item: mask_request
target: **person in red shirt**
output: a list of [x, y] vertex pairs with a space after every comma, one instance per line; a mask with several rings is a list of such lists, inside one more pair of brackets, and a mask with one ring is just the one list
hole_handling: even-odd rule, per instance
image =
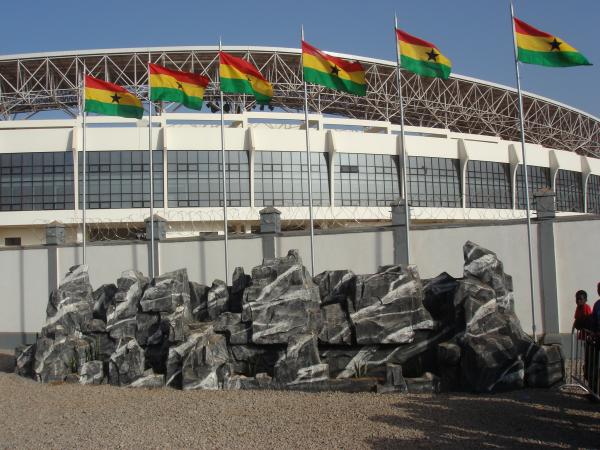
[[[588, 322], [590, 317], [592, 313], [592, 309], [590, 307], [587, 303], [587, 292], [583, 290], [578, 290], [575, 295], [576, 304], [576, 308], [574, 316], [574, 321], [572, 329], [581, 330], [588, 327]], [[578, 333], [578, 338], [582, 339], [581, 333]]]

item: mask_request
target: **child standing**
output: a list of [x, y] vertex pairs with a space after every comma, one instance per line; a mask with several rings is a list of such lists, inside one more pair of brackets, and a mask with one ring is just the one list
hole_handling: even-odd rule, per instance
[[[574, 321], [572, 329], [580, 330], [588, 327], [589, 318], [592, 314], [592, 310], [587, 303], [587, 292], [583, 290], [580, 290], [575, 293], [576, 307], [574, 318]], [[581, 338], [581, 333], [577, 333], [580, 335], [577, 337]]]

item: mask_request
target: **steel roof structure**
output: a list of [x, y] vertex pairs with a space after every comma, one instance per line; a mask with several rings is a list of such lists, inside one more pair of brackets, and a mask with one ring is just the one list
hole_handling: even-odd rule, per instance
[[[4, 120], [34, 116], [38, 111], [61, 110], [75, 117], [78, 113], [80, 77], [84, 68], [91, 75], [123, 85], [142, 98], [147, 94], [147, 62], [154, 62], [175, 69], [201, 73], [214, 80], [218, 79], [218, 46], [202, 46], [198, 47], [181, 47], [114, 49], [13, 55], [0, 57], [0, 117]], [[465, 76], [453, 75], [447, 80], [421, 77], [402, 70], [406, 125], [448, 129], [455, 132], [499, 137], [508, 140], [519, 141], [518, 101], [516, 89]], [[332, 52], [336, 56], [359, 61], [365, 66], [368, 92], [366, 97], [358, 97], [311, 85], [308, 90], [310, 111], [359, 119], [378, 120], [399, 123], [399, 101], [394, 62]], [[600, 158], [600, 119], [571, 107], [537, 95], [526, 93], [524, 97], [526, 140], [546, 147], [571, 151], [588, 156]], [[299, 49], [263, 47], [227, 46], [223, 50], [250, 59], [274, 85], [273, 106], [290, 112], [303, 109], [303, 93]], [[247, 110], [255, 106], [252, 96], [226, 95], [228, 102]], [[205, 94], [205, 102], [215, 102], [218, 98], [218, 83], [211, 83]]]

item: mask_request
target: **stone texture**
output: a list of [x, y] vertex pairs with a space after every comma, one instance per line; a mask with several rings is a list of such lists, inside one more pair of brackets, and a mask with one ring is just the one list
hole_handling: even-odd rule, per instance
[[334, 303], [345, 304], [353, 299], [355, 286], [355, 275], [352, 271], [346, 270], [336, 270], [334, 271], [326, 271], [321, 273], [314, 277], [314, 281], [318, 287], [322, 305], [326, 305]]
[[253, 284], [246, 289], [244, 295], [244, 307], [241, 320], [252, 322], [252, 342], [256, 344], [285, 344], [292, 335], [318, 333], [321, 321], [319, 308], [320, 300], [318, 289], [302, 264], [301, 260], [296, 251], [290, 251], [286, 257], [262, 261], [262, 265], [255, 267], [252, 272]]
[[285, 356], [278, 361], [275, 367], [275, 380], [280, 383], [292, 384], [327, 379], [329, 376], [327, 364], [322, 364], [319, 355], [316, 336], [311, 334], [304, 334], [302, 335], [296, 335], [289, 338], [288, 344]]
[[229, 347], [230, 355], [230, 367], [233, 373], [240, 374], [250, 377], [256, 376], [260, 373], [265, 373], [271, 376], [274, 374], [274, 369], [275, 365], [285, 354], [285, 348], [278, 346], [259, 346], [251, 344], [252, 345], [232, 345]]
[[384, 266], [377, 273], [360, 281], [359, 290], [357, 296], [356, 312], [349, 315], [355, 329], [357, 344], [378, 344], [409, 343], [413, 341], [416, 330], [434, 329], [434, 323], [430, 314], [423, 306], [423, 291], [421, 282], [415, 266], [410, 266], [405, 269], [399, 266]]
[[110, 358], [109, 363], [109, 378], [110, 384], [118, 386], [126, 386], [132, 383], [139, 378], [143, 376], [145, 364], [144, 351], [139, 345], [135, 339], [131, 339], [122, 341]]
[[208, 319], [212, 321], [217, 319], [218, 316], [224, 312], [228, 311], [229, 305], [229, 295], [227, 285], [221, 280], [214, 280], [214, 281], [207, 294], [207, 311]]
[[86, 385], [98, 385], [103, 383], [104, 379], [103, 361], [94, 360], [84, 363], [80, 371], [79, 383]]
[[243, 267], [235, 267], [232, 277], [232, 284], [230, 292], [229, 304], [229, 308], [231, 312], [240, 313], [242, 312], [242, 306], [244, 290], [251, 284], [251, 277], [245, 273]]
[[140, 302], [141, 309], [145, 312], [157, 312], [172, 313], [182, 306], [184, 307], [184, 316], [187, 320], [191, 320], [192, 316], [189, 281], [186, 268], [174, 271], [163, 274], [155, 278], [152, 285], [145, 290], [143, 297]]
[[33, 345], [20, 346], [15, 349], [15, 373], [23, 377], [32, 377], [36, 351], [36, 344], [31, 344]]
[[115, 284], [105, 284], [96, 289], [93, 293], [93, 298], [94, 302], [93, 309], [93, 318], [106, 322], [107, 318], [106, 316], [109, 307], [114, 304], [114, 297], [117, 291], [117, 288]]
[[144, 373], [140, 378], [138, 378], [127, 386], [131, 388], [136, 388], [155, 389], [164, 387], [165, 384], [164, 375], [159, 374], [155, 374], [151, 369], [147, 369]]
[[531, 361], [529, 361], [525, 371], [525, 377], [527, 386], [532, 387], [549, 387], [560, 382], [564, 379], [564, 361], [560, 345], [543, 345], [536, 348], [532, 353]]
[[408, 386], [404, 377], [402, 373], [402, 366], [395, 364], [386, 364], [386, 375], [385, 384], [377, 386], [377, 393], [400, 392], [405, 392], [408, 390]]
[[250, 335], [251, 329], [248, 323], [241, 322], [241, 313], [224, 312], [219, 316], [214, 325], [215, 332], [224, 333], [231, 345], [239, 345], [248, 344], [250, 341]]
[[456, 314], [454, 304], [454, 297], [459, 285], [458, 281], [448, 273], [444, 272], [434, 278], [425, 281], [423, 288], [424, 295], [423, 304], [434, 320], [445, 324], [454, 322]]
[[139, 304], [146, 286], [148, 282], [147, 278], [137, 271], [130, 270], [122, 273], [121, 276], [117, 281], [117, 291], [115, 295], [115, 305], [111, 305], [108, 309], [107, 314], [107, 329], [112, 339], [135, 338], [137, 329], [136, 315], [139, 308]]
[[85, 264], [71, 267], [58, 288], [53, 291], [50, 295], [46, 311], [46, 322], [42, 331], [42, 335], [49, 336], [57, 326], [61, 326], [67, 335], [80, 331], [83, 324], [92, 319], [94, 302], [92, 286], [89, 281], [88, 268]]
[[222, 385], [225, 376], [229, 374], [227, 364], [229, 360], [229, 356], [225, 337], [215, 333], [212, 327], [210, 327], [196, 339], [195, 343], [191, 346], [187, 355], [183, 362], [182, 371], [182, 386], [184, 390], [201, 389], [219, 389]]
[[68, 375], [77, 372], [77, 360], [75, 351], [71, 342], [65, 338], [58, 340], [42, 337], [36, 343], [35, 361], [33, 366], [35, 379], [44, 383], [65, 381]]
[[352, 330], [349, 318], [344, 305], [339, 303], [334, 303], [321, 306], [321, 319], [322, 327], [318, 337], [321, 342], [329, 344], [338, 344], [351, 345], [353, 340], [352, 337]]
[[189, 282], [191, 308], [192, 312], [192, 317], [194, 321], [198, 321], [200, 322], [209, 320], [208, 309], [208, 292], [210, 288], [208, 286], [194, 282]]
[[192, 350], [200, 340], [204, 339], [205, 336], [213, 334], [214, 332], [212, 323], [205, 323], [194, 329], [184, 342], [170, 347], [168, 351], [168, 355], [166, 363], [166, 385], [177, 388], [182, 388], [182, 375], [184, 362]]
[[160, 321], [160, 315], [156, 313], [137, 313], [135, 318], [136, 322], [135, 338], [139, 344], [143, 347], [147, 346], [148, 337], [153, 334]]

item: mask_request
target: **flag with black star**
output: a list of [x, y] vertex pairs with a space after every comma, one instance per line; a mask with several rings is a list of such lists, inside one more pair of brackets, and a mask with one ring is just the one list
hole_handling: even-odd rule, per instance
[[87, 75], [86, 74], [84, 84], [84, 110], [87, 112], [92, 112], [103, 115], [116, 116], [140, 119], [143, 115], [143, 109], [141, 100], [121, 86]]
[[401, 30], [396, 29], [398, 45], [398, 52], [400, 56], [400, 64], [402, 68], [413, 72], [422, 76], [433, 77], [437, 77], [445, 79], [449, 77], [452, 65], [450, 60], [445, 56], [441, 52], [434, 44], [409, 34]]

